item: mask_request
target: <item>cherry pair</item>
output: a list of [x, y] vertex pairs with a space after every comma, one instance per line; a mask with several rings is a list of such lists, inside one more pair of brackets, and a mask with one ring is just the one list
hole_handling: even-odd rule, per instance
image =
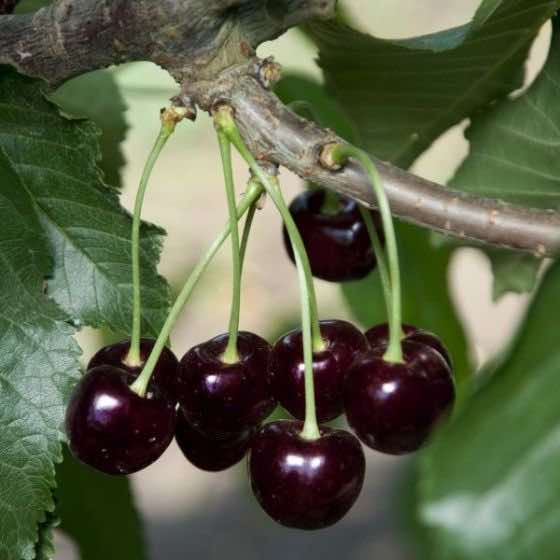
[[[241, 331], [238, 340], [240, 359], [236, 364], [224, 364], [221, 358], [227, 343], [227, 334], [190, 349], [180, 363], [169, 349], [164, 349], [158, 361], [145, 397], [141, 397], [129, 387], [143, 368], [128, 365], [126, 359], [131, 344], [127, 340], [101, 349], [90, 361], [87, 374], [80, 382], [73, 393], [67, 413], [66, 424], [71, 449], [78, 458], [101, 471], [111, 474], [130, 474], [144, 468], [159, 458], [176, 434], [178, 444], [191, 462], [204, 470], [222, 470], [236, 463], [244, 456], [256, 427], [274, 410], [275, 402], [270, 393], [266, 375], [270, 346], [261, 337]], [[141, 361], [145, 362], [154, 344], [153, 340], [143, 339], [141, 343]], [[181, 406], [176, 414], [177, 400]]]

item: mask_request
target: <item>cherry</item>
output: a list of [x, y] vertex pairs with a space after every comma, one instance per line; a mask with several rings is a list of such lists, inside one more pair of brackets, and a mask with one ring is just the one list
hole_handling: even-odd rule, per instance
[[156, 384], [151, 384], [147, 396], [143, 398], [131, 390], [129, 385], [134, 381], [135, 376], [129, 372], [110, 366], [100, 366], [89, 371], [79, 382], [73, 392], [66, 414], [66, 429], [72, 453], [84, 463], [108, 474], [129, 474], [139, 471], [157, 460], [163, 453], [173, 439], [175, 424], [175, 405]]
[[[449, 353], [445, 346], [439, 337], [433, 333], [416, 327], [411, 325], [403, 324], [402, 329], [405, 335], [404, 340], [417, 342], [431, 346], [434, 350], [438, 351], [448, 364], [452, 369], [452, 361]], [[365, 334], [368, 341], [372, 348], [378, 347], [383, 350], [387, 345], [389, 340], [389, 325], [386, 323], [371, 327]]]
[[[139, 376], [142, 371], [143, 366], [150, 354], [155, 344], [155, 339], [142, 338], [140, 344], [140, 354], [142, 365], [137, 367], [128, 365], [126, 360], [130, 347], [130, 340], [126, 340], [103, 347], [92, 357], [88, 365], [87, 370], [103, 365], [107, 365], [122, 369], [132, 374], [135, 378]], [[172, 394], [178, 367], [178, 361], [174, 353], [168, 348], [164, 348], [159, 358], [150, 380], [166, 391], [171, 395]]]
[[404, 363], [387, 363], [376, 349], [368, 350], [356, 358], [345, 380], [344, 399], [346, 414], [349, 423], [363, 443], [376, 450], [392, 454], [401, 454], [415, 451], [425, 443], [435, 424], [452, 406], [455, 396], [454, 384], [450, 369], [441, 354], [428, 345], [405, 339], [402, 344]]
[[[323, 210], [325, 195], [324, 189], [314, 189], [303, 192], [291, 202], [290, 211], [301, 235], [308, 255], [312, 272], [315, 277], [332, 282], [341, 282], [360, 279], [366, 276], [377, 264], [366, 227], [362, 219], [358, 204], [347, 197], [337, 195], [340, 206], [336, 213], [328, 213]], [[294, 261], [294, 253], [286, 230], [284, 227], [284, 239], [286, 248], [292, 261]], [[379, 235], [383, 239], [378, 212], [371, 212]]]
[[317, 440], [306, 440], [301, 437], [302, 422], [297, 421], [278, 421], [266, 425], [260, 429], [253, 441], [249, 455], [249, 470], [252, 488], [257, 500], [270, 517], [284, 526], [310, 530], [327, 527], [339, 521], [355, 503], [363, 485], [365, 470], [365, 457], [359, 441], [349, 432], [322, 427], [320, 431], [321, 435]]
[[[355, 355], [367, 349], [367, 341], [364, 335], [350, 323], [343, 321], [331, 320], [320, 322], [321, 335], [325, 344], [325, 350], [313, 354], [313, 371], [315, 386], [316, 408], [318, 422], [326, 422], [335, 418], [343, 413], [343, 381]], [[269, 363], [269, 374], [274, 395], [281, 405], [300, 421], [305, 418], [305, 383], [302, 333], [299, 329], [290, 332], [279, 339], [273, 347]]]
[[175, 435], [177, 443], [188, 461], [201, 470], [215, 472], [227, 469], [238, 463], [246, 454], [252, 439], [256, 432], [256, 428], [251, 428], [243, 431], [225, 435], [221, 437], [212, 437], [198, 430], [185, 418], [184, 414], [180, 412], [178, 416], [178, 421]]
[[270, 351], [270, 344], [256, 334], [240, 331], [238, 338], [239, 361], [230, 365], [222, 360], [229, 336], [225, 333], [193, 348], [185, 354], [180, 363], [177, 379], [176, 390], [180, 406], [189, 422], [198, 429], [208, 434], [220, 434], [238, 432], [258, 425], [274, 410], [276, 403], [272, 395], [267, 376], [267, 367]]

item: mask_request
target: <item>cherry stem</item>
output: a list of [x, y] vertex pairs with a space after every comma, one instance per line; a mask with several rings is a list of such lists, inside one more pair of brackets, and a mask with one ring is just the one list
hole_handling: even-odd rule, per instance
[[[240, 247], [240, 255], [241, 273], [243, 270], [244, 262], [249, 238], [254, 218], [258, 205], [258, 200], [251, 205], [248, 211], [247, 216], [245, 220], [243, 232]], [[249, 182], [248, 187], [250, 188], [251, 182], [256, 181], [253, 177]], [[259, 181], [259, 187], [264, 191], [264, 186], [263, 188]]]
[[153, 169], [163, 149], [176, 127], [176, 120], [162, 118], [159, 134], [146, 162], [141, 178], [135, 201], [133, 216], [131, 241], [132, 263], [133, 309], [131, 339], [129, 351], [124, 362], [131, 367], [138, 367], [142, 365], [140, 349], [141, 331], [141, 317], [140, 242], [141, 216], [146, 191]]
[[391, 297], [392, 299], [390, 279], [384, 252], [379, 236], [374, 224], [373, 219], [368, 209], [365, 208], [361, 205], [359, 205], [360, 212], [368, 233], [370, 240], [376, 258], [384, 299], [388, 318], [391, 314]]
[[381, 216], [385, 236], [390, 280], [391, 302], [388, 316], [390, 333], [388, 347], [383, 359], [388, 362], [403, 363], [403, 358], [401, 342], [402, 334], [402, 308], [400, 271], [397, 242], [392, 215], [389, 203], [378, 172], [376, 167], [367, 153], [360, 149], [347, 144], [334, 144], [328, 147], [328, 156], [330, 161], [336, 165], [343, 166], [348, 162], [349, 158], [354, 158], [362, 165], [370, 180], [375, 195], [377, 199], [379, 211]]
[[230, 226], [232, 252], [233, 272], [232, 302], [230, 315], [228, 343], [226, 348], [222, 357], [223, 362], [227, 364], [233, 364], [239, 362], [239, 357], [237, 345], [240, 317], [241, 293], [241, 268], [240, 247], [235, 196], [235, 189], [231, 153], [231, 145], [229, 140], [225, 134], [218, 129], [218, 137], [224, 174], [224, 178], [227, 197]]
[[[139, 396], [144, 397], [151, 377], [161, 353], [165, 346], [175, 323], [189, 299], [200, 278], [216, 254], [230, 234], [231, 225], [229, 221], [225, 228], [215, 240], [205, 254], [199, 261], [189, 276], [182, 289], [175, 301], [164, 324], [141, 374], [131, 386], [132, 390], [136, 392]], [[259, 183], [253, 183], [246, 193], [237, 209], [237, 221], [241, 218], [247, 211], [262, 195], [263, 189]]]
[[300, 287], [304, 358], [305, 368], [305, 393], [306, 409], [305, 420], [301, 435], [305, 439], [314, 440], [320, 438], [320, 433], [317, 420], [313, 372], [313, 353], [322, 351], [326, 345], [322, 339], [318, 319], [315, 295], [309, 262], [301, 236], [282, 195], [277, 178], [269, 176], [259, 165], [241, 137], [230, 110], [226, 107], [222, 110], [217, 111], [215, 116], [216, 122], [221, 128], [248, 164], [254, 175], [260, 182], [275, 204], [282, 217], [294, 251]]

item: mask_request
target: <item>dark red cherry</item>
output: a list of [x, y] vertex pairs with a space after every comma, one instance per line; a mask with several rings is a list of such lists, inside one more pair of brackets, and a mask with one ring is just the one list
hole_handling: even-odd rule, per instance
[[376, 450], [392, 454], [401, 454], [414, 451], [421, 447], [429, 437], [436, 422], [448, 412], [455, 399], [454, 381], [448, 365], [439, 353], [429, 346], [406, 339], [403, 344], [404, 363], [391, 363], [384, 361], [380, 353], [374, 349], [366, 351], [355, 360], [345, 381], [344, 402], [348, 422], [363, 443]]
[[240, 331], [238, 341], [239, 362], [232, 364], [223, 363], [222, 357], [228, 342], [228, 334], [218, 336], [191, 349], [181, 360], [177, 377], [176, 392], [179, 402], [187, 419], [198, 429], [209, 434], [219, 434], [237, 432], [259, 425], [274, 409], [277, 403], [272, 395], [268, 378], [267, 367], [270, 351], [270, 344], [256, 334]]
[[[438, 336], [431, 332], [407, 324], [403, 324], [402, 329], [405, 335], [404, 340], [412, 341], [428, 345], [440, 353], [451, 369], [452, 367], [452, 361], [449, 353], [442, 341]], [[379, 347], [384, 348], [387, 346], [389, 338], [389, 327], [387, 323], [374, 326], [367, 331], [365, 335], [371, 347], [374, 348]]]
[[80, 381], [74, 390], [70, 400], [66, 415], [66, 430], [71, 451], [80, 460], [86, 464], [108, 474], [129, 474], [139, 471], [156, 461], [163, 453], [173, 439], [176, 418], [175, 405], [157, 385], [150, 386], [147, 396], [144, 399], [131, 390], [129, 384], [133, 382], [135, 376], [126, 371], [110, 366], [100, 366], [89, 371]]
[[190, 424], [182, 412], [179, 411], [175, 437], [179, 446], [187, 460], [198, 468], [205, 471], [216, 472], [230, 468], [239, 462], [246, 454], [252, 439], [256, 432], [256, 428], [251, 428], [243, 431], [216, 437], [204, 433], [198, 430]]
[[260, 505], [272, 519], [285, 526], [301, 529], [312, 530], [327, 527], [339, 521], [353, 506], [362, 488], [365, 471], [365, 457], [359, 441], [349, 432], [322, 427], [320, 438], [312, 441], [301, 438], [302, 423], [298, 421], [279, 421], [264, 425], [254, 438], [249, 455], [249, 473], [253, 491]]
[[[108, 365], [122, 369], [132, 374], [135, 378], [141, 373], [143, 365], [149, 356], [155, 344], [155, 339], [142, 338], [140, 348], [141, 359], [143, 363], [142, 366], [136, 367], [131, 366], [126, 363], [126, 359], [130, 348], [130, 341], [129, 339], [103, 347], [92, 357], [88, 365], [87, 370], [104, 365]], [[151, 380], [161, 388], [172, 394], [178, 367], [178, 361], [174, 353], [168, 348], [164, 348], [159, 358], [156, 366], [153, 372]]]
[[[313, 355], [313, 368], [317, 417], [319, 422], [325, 422], [335, 418], [343, 413], [343, 381], [355, 356], [367, 348], [367, 341], [362, 333], [351, 324], [345, 321], [332, 320], [319, 322], [325, 349]], [[272, 349], [269, 365], [269, 375], [274, 395], [281, 405], [300, 421], [305, 418], [305, 384], [302, 333], [299, 329], [290, 332], [279, 339]]]
[[[340, 208], [333, 213], [325, 212], [323, 208], [325, 197], [325, 189], [312, 189], [302, 193], [293, 200], [290, 206], [290, 211], [301, 235], [308, 255], [312, 272], [315, 277], [333, 282], [343, 282], [364, 278], [376, 266], [376, 260], [371, 245], [370, 240], [357, 203], [351, 199], [337, 194]], [[293, 250], [286, 230], [284, 228], [284, 241], [290, 258], [294, 261]], [[383, 239], [378, 212], [372, 212], [377, 231]]]

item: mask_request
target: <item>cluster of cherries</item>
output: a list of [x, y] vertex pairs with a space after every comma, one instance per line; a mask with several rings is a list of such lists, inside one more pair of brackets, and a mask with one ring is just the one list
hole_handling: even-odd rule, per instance
[[[403, 326], [403, 363], [384, 361], [389, 336], [387, 324], [379, 325], [364, 334], [347, 321], [320, 321], [323, 349], [312, 356], [317, 418], [320, 424], [318, 439], [307, 439], [301, 434], [306, 410], [302, 331], [297, 330], [284, 335], [272, 346], [255, 334], [239, 331], [237, 363], [226, 363], [223, 358], [229, 336], [223, 334], [189, 350], [180, 362], [168, 348], [162, 352], [144, 398], [129, 388], [143, 368], [126, 365], [130, 344], [129, 340], [103, 348], [90, 361], [87, 373], [75, 389], [67, 413], [66, 426], [72, 453], [87, 464], [109, 474], [131, 474], [158, 460], [174, 437], [188, 461], [207, 471], [221, 471], [239, 462], [248, 453], [249, 474], [254, 494], [265, 511], [280, 524], [301, 529], [319, 529], [339, 521], [353, 505], [361, 491], [365, 472], [365, 458], [359, 440], [372, 449], [393, 454], [412, 452], [425, 443], [435, 423], [447, 412], [455, 399], [450, 357], [437, 335], [407, 325]], [[322, 210], [324, 191], [316, 190], [299, 195], [290, 208], [307, 250], [313, 275], [336, 282], [364, 277], [376, 264], [367, 233], [355, 202], [341, 198], [339, 208], [327, 214]], [[279, 403], [295, 418], [261, 425]], [[348, 431], [324, 426], [344, 413], [357, 438]], [[147, 359], [155, 341], [143, 338], [141, 346], [142, 361]]]

